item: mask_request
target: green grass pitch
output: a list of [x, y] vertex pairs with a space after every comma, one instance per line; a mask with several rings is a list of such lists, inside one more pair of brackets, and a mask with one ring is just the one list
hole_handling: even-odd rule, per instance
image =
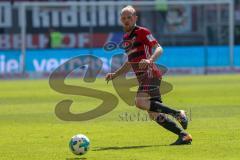
[[[191, 110], [191, 119], [188, 130], [193, 135], [193, 141], [192, 145], [178, 146], [169, 146], [169, 144], [175, 141], [177, 137], [159, 126], [154, 122], [149, 120], [146, 116], [145, 112], [140, 112], [136, 107], [128, 106], [120, 100], [118, 106], [111, 112], [98, 118], [89, 121], [79, 122], [69, 122], [63, 121], [57, 118], [54, 112], [55, 105], [60, 101], [64, 99], [73, 99], [74, 101], [71, 110], [76, 113], [92, 109], [102, 101], [91, 98], [61, 94], [51, 89], [48, 84], [48, 80], [13, 80], [1, 81], [0, 90], [0, 160], [72, 160], [77, 159], [100, 160], [210, 160], [226, 160], [239, 159], [240, 155], [240, 75], [211, 75], [207, 76], [166, 76], [164, 80], [174, 85], [174, 90], [163, 96], [164, 103], [179, 109]], [[80, 156], [76, 156], [71, 153], [68, 147], [68, 143], [71, 137], [78, 133], [82, 133], [88, 136], [91, 142], [90, 150], [86, 155]], [[117, 95], [110, 82], [107, 86], [103, 79], [99, 79], [93, 84], [86, 84], [97, 89], [107, 91]], [[77, 85], [82, 85], [81, 80], [75, 79], [68, 82]]]

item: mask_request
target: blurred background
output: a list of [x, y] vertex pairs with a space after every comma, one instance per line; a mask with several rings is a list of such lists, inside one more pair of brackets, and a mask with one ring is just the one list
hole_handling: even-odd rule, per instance
[[[163, 65], [168, 68], [168, 74], [202, 74], [225, 73], [240, 73], [240, 0], [151, 0], [147, 1], [135, 0], [121, 1], [75, 0], [0, 0], [0, 79], [13, 78], [37, 78], [48, 77], [50, 73], [63, 63], [72, 58], [79, 55], [93, 55], [98, 57], [102, 61], [102, 75], [110, 71], [112, 66], [117, 67], [123, 63], [124, 59], [124, 52], [121, 48], [123, 31], [119, 19], [119, 13], [122, 8], [128, 4], [132, 5], [136, 8], [138, 17], [138, 25], [144, 26], [150, 29], [155, 37], [164, 48], [164, 55], [156, 62]], [[109, 50], [104, 49], [109, 42], [117, 44]], [[76, 64], [81, 64], [86, 59], [80, 59]], [[101, 65], [101, 63], [93, 62], [96, 65]], [[63, 67], [63, 71], [67, 69]]]

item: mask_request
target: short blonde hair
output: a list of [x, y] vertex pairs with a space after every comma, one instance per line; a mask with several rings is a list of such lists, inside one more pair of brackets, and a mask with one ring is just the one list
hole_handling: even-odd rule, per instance
[[132, 15], [136, 15], [136, 11], [134, 7], [130, 5], [128, 5], [122, 9], [120, 14], [121, 16], [123, 12], [128, 11], [132, 13]]

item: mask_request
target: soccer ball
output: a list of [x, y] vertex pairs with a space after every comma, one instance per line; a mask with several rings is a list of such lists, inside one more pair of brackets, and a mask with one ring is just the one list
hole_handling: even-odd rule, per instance
[[89, 149], [90, 142], [88, 138], [84, 135], [82, 134], [78, 134], [74, 136], [73, 136], [70, 141], [69, 143], [69, 147], [73, 154], [78, 155], [82, 155], [86, 153]]

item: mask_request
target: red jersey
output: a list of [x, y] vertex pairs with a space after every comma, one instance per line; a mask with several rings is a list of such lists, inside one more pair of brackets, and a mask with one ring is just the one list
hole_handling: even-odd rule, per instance
[[138, 62], [139, 62], [143, 59], [148, 59], [151, 57], [152, 53], [152, 49], [154, 45], [158, 44], [157, 40], [153, 37], [150, 31], [146, 28], [138, 26], [135, 26], [133, 30], [130, 34], [124, 34], [123, 38], [127, 45], [125, 50], [127, 55], [128, 55], [128, 63], [129, 61], [131, 65], [138, 79], [139, 79], [139, 75], [146, 74], [148, 74], [143, 77], [155, 78], [153, 77], [160, 78], [161, 78], [161, 72], [155, 64], [146, 68], [147, 69], [142, 69], [140, 70], [138, 66]]

